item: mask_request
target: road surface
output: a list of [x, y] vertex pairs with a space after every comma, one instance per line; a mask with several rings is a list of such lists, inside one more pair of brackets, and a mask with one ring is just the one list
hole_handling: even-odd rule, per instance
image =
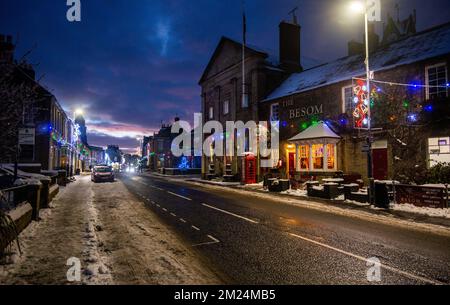
[[[396, 221], [381, 223], [369, 219], [359, 218], [283, 203], [283, 199], [260, 198], [249, 192], [238, 192], [218, 187], [208, 187], [183, 181], [148, 175], [125, 175], [120, 178], [131, 192], [141, 200], [198, 252], [204, 261], [228, 283], [237, 284], [450, 284], [450, 231], [439, 234], [417, 228], [396, 225]], [[378, 266], [376, 258], [380, 263], [380, 281], [376, 281], [377, 269], [369, 268]], [[371, 276], [368, 282], [368, 272]]]

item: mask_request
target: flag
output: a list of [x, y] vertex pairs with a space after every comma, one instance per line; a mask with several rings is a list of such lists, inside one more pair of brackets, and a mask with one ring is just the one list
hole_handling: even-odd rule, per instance
[[368, 21], [381, 21], [381, 4], [380, 0], [367, 0], [367, 4], [368, 12], [367, 10], [368, 17]]

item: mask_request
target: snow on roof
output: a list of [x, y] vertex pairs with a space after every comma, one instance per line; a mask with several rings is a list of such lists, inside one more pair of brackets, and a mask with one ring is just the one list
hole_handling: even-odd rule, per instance
[[[380, 71], [394, 68], [401, 65], [405, 65], [450, 53], [450, 23], [445, 24], [416, 34], [390, 44], [372, 54], [370, 58], [370, 68], [374, 71]], [[267, 97], [264, 101], [271, 100], [320, 87], [347, 80], [364, 75], [365, 71], [363, 55], [355, 55], [338, 59], [338, 60], [309, 69], [302, 72], [293, 74]]]
[[311, 126], [297, 135], [288, 140], [288, 141], [293, 142], [302, 142], [314, 140], [319, 139], [331, 139], [335, 141], [335, 140], [340, 139], [340, 136], [339, 136], [330, 129], [325, 123], [321, 121], [316, 125]]

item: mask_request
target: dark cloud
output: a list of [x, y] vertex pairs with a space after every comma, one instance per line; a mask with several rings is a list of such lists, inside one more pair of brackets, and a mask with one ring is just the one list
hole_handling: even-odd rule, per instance
[[[221, 36], [241, 38], [241, 0], [163, 0], [141, 1], [109, 0], [82, 0], [82, 23], [68, 23], [65, 17], [67, 8], [65, 0], [2, 0], [0, 4], [0, 32], [14, 35], [17, 41], [17, 58], [32, 49], [29, 61], [35, 64], [39, 77], [51, 89], [65, 109], [70, 113], [80, 106], [84, 106], [89, 129], [109, 135], [89, 134], [91, 143], [96, 144], [118, 143], [128, 148], [136, 145], [134, 137], [112, 137], [118, 135], [146, 132], [157, 129], [162, 121], [169, 122], [176, 115], [191, 121], [194, 112], [200, 109], [200, 89], [197, 84], [200, 75]], [[299, 7], [298, 19], [302, 26], [302, 55], [313, 62], [325, 62], [345, 55], [347, 40], [362, 38], [362, 16], [351, 15], [347, 8], [348, 0], [247, 0], [248, 41], [277, 52], [278, 44], [278, 24], [280, 20], [290, 18], [287, 14], [295, 5]], [[383, 17], [388, 12], [395, 16], [394, 5], [399, 2], [402, 17], [417, 9], [419, 30], [450, 20], [447, 0], [383, 0]]]

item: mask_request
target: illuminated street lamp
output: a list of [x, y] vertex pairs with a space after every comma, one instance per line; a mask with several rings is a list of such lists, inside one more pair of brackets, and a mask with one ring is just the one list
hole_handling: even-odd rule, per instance
[[369, 46], [368, 27], [369, 17], [371, 21], [381, 21], [380, 15], [381, 15], [380, 0], [366, 0], [364, 1], [354, 1], [350, 3], [350, 10], [355, 13], [364, 14], [365, 30], [365, 48], [366, 56], [365, 60], [366, 74], [366, 89], [368, 93], [368, 98], [369, 102], [367, 106], [368, 111], [367, 122], [363, 122], [367, 124], [368, 133], [367, 142], [367, 159], [368, 177], [370, 186], [369, 191], [369, 200], [372, 205], [373, 201], [374, 181], [373, 177], [372, 156], [372, 148], [371, 125], [371, 105], [370, 100], [371, 96], [370, 83], [371, 75], [369, 61]]
[[80, 108], [79, 108], [75, 110], [75, 115], [78, 116], [83, 115], [83, 110]]

